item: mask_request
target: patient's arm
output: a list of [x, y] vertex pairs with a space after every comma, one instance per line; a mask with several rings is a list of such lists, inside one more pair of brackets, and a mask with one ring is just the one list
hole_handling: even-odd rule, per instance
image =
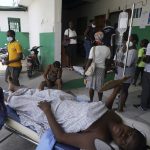
[[55, 119], [50, 107], [49, 103], [45, 101], [44, 102], [40, 102], [38, 105], [39, 108], [44, 112], [46, 116], [50, 126], [52, 130], [57, 141], [61, 143], [67, 144], [80, 148], [92, 150], [95, 150], [94, 142], [95, 136], [93, 132], [76, 133], [65, 133], [61, 127], [57, 122]]

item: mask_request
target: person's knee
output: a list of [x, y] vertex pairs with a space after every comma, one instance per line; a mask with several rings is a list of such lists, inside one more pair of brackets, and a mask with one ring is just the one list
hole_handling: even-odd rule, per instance
[[42, 81], [40, 85], [44, 87], [45, 86], [47, 85], [46, 82], [47, 81]]
[[57, 87], [57, 89], [61, 90], [62, 88], [62, 80], [61, 79], [57, 79], [55, 83], [55, 84]]

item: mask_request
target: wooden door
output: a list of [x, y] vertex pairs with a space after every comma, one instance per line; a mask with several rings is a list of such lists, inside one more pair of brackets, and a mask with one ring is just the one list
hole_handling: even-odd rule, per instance
[[96, 27], [97, 31], [101, 30], [105, 27], [106, 15], [98, 15], [100, 16], [95, 16]]
[[121, 11], [116, 11], [118, 12], [113, 12], [109, 14], [109, 19], [110, 21], [112, 26], [115, 26], [113, 25], [118, 24], [119, 15]]

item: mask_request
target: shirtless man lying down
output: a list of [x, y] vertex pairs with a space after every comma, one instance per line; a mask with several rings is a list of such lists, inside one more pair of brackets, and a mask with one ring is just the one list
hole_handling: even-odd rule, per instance
[[109, 144], [113, 141], [118, 145], [120, 149], [127, 150], [147, 150], [146, 143], [146, 138], [139, 131], [124, 124], [124, 123], [120, 116], [111, 110], [108, 110], [102, 102], [82, 103], [76, 102], [74, 97], [62, 91], [58, 90], [50, 90], [38, 91], [38, 90], [23, 88], [25, 89], [19, 89], [15, 86], [9, 80], [11, 90], [14, 91], [7, 101], [10, 107], [14, 108], [17, 112], [21, 111], [30, 118], [47, 128], [50, 126], [54, 134], [57, 141], [61, 143], [67, 144], [83, 149], [92, 150], [96, 150], [94, 143], [94, 139], [99, 139]]

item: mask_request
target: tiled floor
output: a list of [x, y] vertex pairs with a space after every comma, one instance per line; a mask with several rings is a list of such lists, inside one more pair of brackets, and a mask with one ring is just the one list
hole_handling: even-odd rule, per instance
[[[140, 99], [136, 96], [141, 93], [141, 87], [137, 86], [131, 86], [129, 92], [129, 96], [126, 105], [125, 112], [122, 113], [122, 115], [138, 120], [139, 120], [146, 123], [150, 126], [150, 111], [147, 111], [145, 112], [137, 109], [132, 106], [133, 104], [141, 102], [140, 101]], [[0, 143], [0, 150], [34, 150], [36, 146], [30, 143], [25, 140], [20, 138], [15, 135], [13, 135], [6, 141], [2, 143]], [[34, 88], [38, 87], [39, 84], [42, 79], [43, 81], [43, 77], [41, 75], [41, 73], [35, 73], [37, 74], [33, 77], [35, 78], [29, 79], [27, 76], [26, 70], [26, 66], [24, 65], [22, 74], [21, 75], [20, 80], [21, 84], [25, 85], [29, 87]], [[83, 77], [77, 73], [73, 71], [70, 71], [66, 69], [64, 69], [63, 72], [63, 82], [66, 82], [73, 79], [77, 79]], [[75, 89], [71, 90], [75, 95], [79, 95], [83, 94], [87, 96], [88, 96], [88, 90], [85, 88], [78, 88], [80, 89]], [[2, 73], [0, 73], [0, 86], [7, 90], [7, 85], [4, 80], [4, 74]], [[0, 131], [0, 139], [8, 135], [8, 131], [7, 131], [4, 129]], [[104, 101], [105, 101], [110, 94], [111, 92], [111, 90], [104, 92], [103, 102]], [[116, 99], [114, 106], [115, 108], [117, 105], [117, 101]], [[95, 94], [94, 100], [97, 100], [97, 95]], [[2, 69], [1, 65], [0, 64], [0, 69]]]

